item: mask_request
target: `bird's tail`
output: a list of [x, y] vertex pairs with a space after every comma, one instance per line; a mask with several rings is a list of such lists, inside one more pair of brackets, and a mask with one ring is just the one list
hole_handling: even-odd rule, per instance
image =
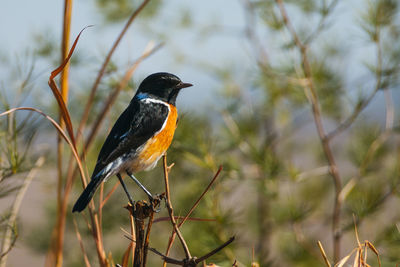
[[72, 212], [80, 212], [85, 209], [88, 204], [92, 198], [96, 190], [103, 180], [104, 177], [96, 177], [98, 176], [92, 178], [90, 182], [84, 190], [76, 202], [73, 207]]

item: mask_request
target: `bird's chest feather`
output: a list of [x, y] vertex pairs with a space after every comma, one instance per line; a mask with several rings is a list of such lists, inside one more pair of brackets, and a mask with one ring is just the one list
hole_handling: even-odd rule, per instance
[[132, 169], [141, 170], [145, 170], [153, 168], [161, 157], [169, 147], [172, 141], [176, 127], [177, 115], [177, 111], [175, 106], [169, 104], [170, 108], [169, 114], [165, 123], [164, 127], [156, 134], [145, 143], [138, 157], [137, 161], [133, 164]]

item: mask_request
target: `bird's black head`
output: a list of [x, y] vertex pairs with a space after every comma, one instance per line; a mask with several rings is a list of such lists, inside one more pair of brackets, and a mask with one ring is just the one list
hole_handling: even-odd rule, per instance
[[147, 96], [162, 100], [167, 102], [175, 106], [176, 98], [181, 89], [192, 86], [192, 84], [187, 83], [183, 83], [178, 77], [172, 74], [164, 72], [155, 73], [150, 75], [142, 81], [136, 93], [135, 97]]

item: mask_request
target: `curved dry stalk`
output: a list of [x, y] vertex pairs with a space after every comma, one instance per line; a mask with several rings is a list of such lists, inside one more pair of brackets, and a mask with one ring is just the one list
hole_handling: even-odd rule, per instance
[[48, 81], [48, 84], [52, 91], [60, 109], [60, 112], [62, 117], [66, 124], [66, 128], [69, 135], [74, 146], [76, 146], [76, 143], [71, 120], [70, 115], [65, 102], [56, 83], [55, 83], [54, 79], [65, 67], [68, 63], [73, 53], [79, 39], [82, 33], [86, 28], [90, 27], [92, 26], [86, 26], [86, 27], [82, 29], [75, 40], [67, 57], [62, 63], [59, 67], [52, 71]]

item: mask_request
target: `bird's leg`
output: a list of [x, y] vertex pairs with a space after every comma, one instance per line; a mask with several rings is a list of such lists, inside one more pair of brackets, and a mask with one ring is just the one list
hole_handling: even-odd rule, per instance
[[136, 179], [137, 178], [133, 176], [133, 174], [127, 171], [128, 176], [137, 183], [137, 184], [147, 195], [151, 204], [151, 206], [154, 212], [158, 213], [161, 210], [156, 207], [159, 206], [160, 201], [158, 195], [156, 198], [158, 199], [155, 199], [151, 193]]
[[120, 174], [118, 173], [117, 172], [117, 176], [127, 196], [129, 201], [132, 206], [132, 208], [135, 208], [134, 202], [129, 192], [128, 191], [126, 186]]
[[127, 171], [128, 172], [126, 172], [131, 179], [146, 193], [150, 200], [152, 202], [154, 198], [153, 197], [151, 193], [138, 181], [136, 177], [133, 176], [133, 174]]

